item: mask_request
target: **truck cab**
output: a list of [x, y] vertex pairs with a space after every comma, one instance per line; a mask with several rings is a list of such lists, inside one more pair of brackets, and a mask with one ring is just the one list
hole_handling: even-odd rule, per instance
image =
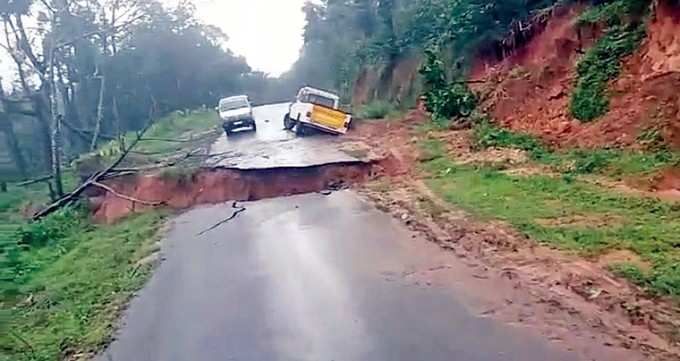
[[290, 106], [289, 111], [284, 118], [284, 128], [288, 130], [294, 130], [298, 134], [303, 134], [306, 128], [313, 128], [325, 132], [333, 134], [344, 134], [348, 131], [352, 119], [351, 115], [339, 110], [340, 104], [340, 96], [326, 91], [309, 87], [305, 87], [299, 90], [295, 100]]

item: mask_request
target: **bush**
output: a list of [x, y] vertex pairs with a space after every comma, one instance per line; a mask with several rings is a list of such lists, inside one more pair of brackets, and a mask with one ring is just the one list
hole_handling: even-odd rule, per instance
[[603, 23], [611, 26], [621, 24], [627, 18], [636, 15], [645, 13], [645, 11], [649, 6], [650, 0], [616, 0], [593, 7], [584, 12], [579, 16], [578, 21], [581, 24], [594, 24]]
[[473, 143], [476, 149], [497, 148], [509, 148], [520, 149], [529, 152], [533, 159], [540, 159], [549, 153], [543, 146], [539, 140], [530, 135], [517, 133], [504, 129], [498, 127], [494, 125], [487, 120], [483, 120], [474, 126], [473, 131]]
[[55, 213], [39, 221], [22, 226], [16, 233], [17, 244], [21, 246], [40, 247], [57, 243], [61, 239], [71, 234], [75, 231], [82, 228], [86, 222], [87, 218], [87, 212], [81, 207], [75, 208], [66, 208]]
[[363, 106], [357, 115], [361, 118], [366, 119], [382, 119], [387, 117], [391, 113], [395, 111], [395, 107], [390, 102], [379, 100], [375, 100]]
[[618, 156], [618, 153], [606, 150], [592, 151], [580, 150], [576, 150], [569, 155], [574, 161], [571, 173], [580, 174], [590, 174], [598, 172], [609, 166], [614, 158]]
[[477, 100], [475, 95], [469, 89], [466, 84], [460, 84], [456, 83], [448, 86], [442, 89], [434, 89], [425, 93], [427, 109], [433, 113], [435, 119], [449, 119], [457, 117], [468, 117], [476, 107]]
[[477, 105], [477, 99], [465, 82], [448, 82], [444, 68], [444, 63], [438, 57], [439, 52], [438, 48], [434, 47], [425, 51], [426, 59], [423, 65], [419, 71], [423, 77], [426, 90], [425, 95], [427, 107], [437, 121], [446, 120], [456, 117], [469, 117]]
[[609, 28], [601, 39], [590, 49], [586, 53], [577, 65], [577, 80], [570, 104], [570, 111], [575, 118], [584, 121], [591, 121], [603, 115], [608, 111], [609, 103], [607, 96], [607, 90], [608, 82], [619, 75], [622, 58], [633, 53], [645, 36], [644, 25], [627, 26], [621, 25], [614, 25]]

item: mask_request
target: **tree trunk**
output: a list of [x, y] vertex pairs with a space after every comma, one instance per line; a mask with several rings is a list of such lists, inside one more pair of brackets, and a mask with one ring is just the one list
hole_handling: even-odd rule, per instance
[[53, 117], [54, 121], [53, 126], [51, 141], [52, 156], [52, 171], [54, 186], [54, 191], [59, 198], [64, 195], [63, 187], [61, 165], [61, 121], [62, 115], [58, 115]]
[[114, 95], [112, 101], [112, 110], [116, 135], [118, 141], [118, 145], [121, 152], [125, 149], [125, 140], [124, 135], [122, 131], [122, 127], [118, 105], [117, 97], [118, 96]]
[[51, 163], [52, 159], [51, 136], [50, 115], [48, 107], [48, 103], [45, 102], [45, 97], [41, 88], [39, 95], [38, 93], [32, 97], [35, 105], [37, 115], [36, 117], [38, 124], [39, 136], [40, 138], [43, 156], [43, 163], [44, 171], [49, 171], [52, 167]]
[[90, 146], [90, 151], [96, 150], [97, 145], [101, 131], [103, 119], [104, 111], [104, 100], [106, 81], [106, 77], [103, 73], [99, 76], [100, 78], [100, 82], [99, 97], [98, 101], [96, 121], [93, 135], [92, 140]]

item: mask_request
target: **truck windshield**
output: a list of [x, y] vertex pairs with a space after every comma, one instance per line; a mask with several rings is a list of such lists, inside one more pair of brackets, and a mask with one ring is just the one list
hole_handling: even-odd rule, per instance
[[334, 108], [335, 106], [335, 100], [333, 99], [314, 94], [304, 94], [306, 95], [302, 95], [300, 101], [305, 103], [309, 103], [326, 107], [330, 108]]
[[220, 111], [226, 111], [231, 110], [248, 107], [248, 102], [244, 99], [235, 99], [231, 100], [224, 100], [220, 102], [219, 107]]

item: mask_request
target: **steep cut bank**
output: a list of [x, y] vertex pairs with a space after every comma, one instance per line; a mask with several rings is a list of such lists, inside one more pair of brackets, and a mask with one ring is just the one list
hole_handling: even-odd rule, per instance
[[576, 69], [583, 52], [590, 48], [602, 35], [602, 26], [584, 26], [579, 23], [579, 16], [585, 10], [583, 6], [556, 8], [544, 29], [526, 44], [501, 61], [478, 59], [471, 74], [472, 79], [487, 81], [482, 85], [475, 86], [475, 90], [481, 94], [482, 109], [489, 112], [499, 124], [510, 129], [535, 135], [554, 145], [571, 147], [632, 146], [643, 133], [658, 133], [666, 144], [680, 149], [680, 96], [678, 92], [680, 81], [680, 5], [672, 1], [660, 1], [652, 9], [646, 38], [636, 52], [623, 60], [620, 75], [610, 82], [606, 92], [610, 98], [609, 111], [601, 117], [589, 122], [582, 122], [572, 116], [569, 106], [576, 79]]

